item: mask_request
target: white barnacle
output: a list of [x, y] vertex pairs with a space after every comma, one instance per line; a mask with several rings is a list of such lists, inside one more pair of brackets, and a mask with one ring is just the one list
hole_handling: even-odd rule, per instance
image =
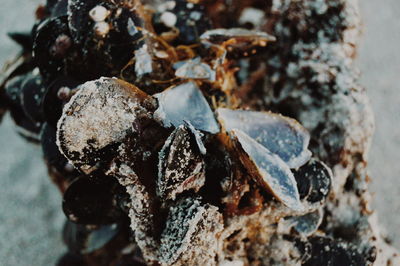
[[104, 37], [109, 33], [110, 29], [110, 25], [106, 22], [102, 21], [103, 22], [97, 22], [94, 26], [94, 30], [96, 34], [97, 35], [103, 37]]
[[176, 15], [171, 12], [167, 11], [165, 13], [164, 11], [160, 17], [161, 22], [166, 26], [171, 28], [175, 26], [177, 22], [177, 18]]
[[99, 5], [98, 5], [89, 11], [89, 15], [92, 20], [96, 22], [101, 22], [103, 21], [109, 16], [110, 12], [110, 11], [103, 6]]

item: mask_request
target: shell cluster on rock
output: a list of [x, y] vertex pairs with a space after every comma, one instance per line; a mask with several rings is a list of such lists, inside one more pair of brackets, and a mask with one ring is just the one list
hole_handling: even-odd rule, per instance
[[261, 0], [239, 1], [182, 0], [168, 1], [146, 0], [48, 0], [36, 12], [37, 20], [30, 33], [13, 33], [9, 36], [22, 46], [22, 52], [9, 66], [1, 82], [0, 115], [8, 109], [21, 135], [31, 142], [41, 145], [50, 176], [63, 195], [62, 207], [67, 219], [63, 233], [68, 252], [59, 260], [58, 265], [376, 265], [395, 263], [396, 253], [379, 235], [368, 202], [366, 158], [373, 128], [372, 116], [365, 90], [359, 86], [353, 64], [360, 25], [356, 0]]

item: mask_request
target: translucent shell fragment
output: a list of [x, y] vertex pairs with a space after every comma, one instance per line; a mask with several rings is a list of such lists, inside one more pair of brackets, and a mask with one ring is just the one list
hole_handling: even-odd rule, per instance
[[175, 75], [180, 78], [191, 79], [207, 80], [211, 81], [215, 81], [216, 77], [216, 73], [208, 64], [204, 63], [201, 62], [200, 58], [196, 58], [194, 59], [182, 62], [179, 62], [175, 64], [176, 70]]
[[240, 153], [240, 159], [253, 177], [255, 177], [257, 182], [262, 186], [267, 189], [279, 200], [288, 207], [296, 211], [302, 211], [304, 208], [300, 200], [299, 194], [296, 181], [290, 169], [284, 161], [278, 156], [272, 152], [240, 130], [234, 129], [231, 132], [238, 148], [243, 150], [244, 152]]
[[154, 115], [156, 119], [162, 122], [165, 127], [170, 127], [172, 126], [177, 127], [187, 122], [193, 125], [196, 129], [213, 133], [219, 132], [219, 126], [209, 105], [196, 83], [192, 82], [187, 82], [154, 95], [158, 99], [159, 105], [158, 109], [155, 111]]
[[175, 199], [176, 195], [186, 190], [192, 189], [197, 192], [205, 183], [205, 164], [201, 148], [197, 143], [196, 136], [192, 133], [190, 129], [182, 125], [175, 130], [167, 140], [159, 155], [159, 174], [157, 182], [158, 193], [161, 198], [166, 199]]
[[295, 120], [279, 115], [267, 112], [261, 112], [241, 110], [232, 110], [218, 107], [217, 112], [218, 119], [227, 132], [237, 128], [248, 135], [266, 148], [271, 152], [278, 155], [290, 168], [297, 168], [305, 164], [311, 158], [311, 152], [307, 149], [310, 139], [309, 132]]
[[187, 198], [181, 200], [175, 205], [171, 207], [168, 216], [166, 226], [161, 236], [160, 255], [160, 260], [163, 265], [185, 265], [190, 265], [189, 261], [196, 264], [193, 265], [214, 265], [216, 252], [218, 245], [217, 234], [223, 229], [222, 214], [219, 213], [217, 207], [209, 204], [202, 204], [199, 199]]
[[99, 80], [91, 81], [84, 84], [79, 87], [79, 91], [75, 94], [64, 108], [62, 116], [58, 123], [57, 141], [61, 151], [75, 166], [80, 167], [83, 171], [88, 172], [92, 171], [92, 167], [96, 165], [100, 159], [104, 162], [107, 156], [112, 157], [113, 151], [116, 149], [115, 144], [122, 142], [127, 135], [140, 130], [140, 121], [149, 116], [155, 105], [154, 99], [130, 84], [120, 80], [109, 78], [100, 78]]

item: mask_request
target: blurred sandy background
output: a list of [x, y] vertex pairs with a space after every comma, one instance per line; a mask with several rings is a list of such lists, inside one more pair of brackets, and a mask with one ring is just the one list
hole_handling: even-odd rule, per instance
[[[358, 65], [361, 70], [361, 82], [367, 88], [375, 112], [376, 122], [376, 132], [370, 155], [370, 171], [373, 182], [370, 187], [374, 193], [374, 206], [377, 211], [379, 218], [397, 247], [400, 248], [400, 111], [400, 23], [398, 16], [400, 12], [400, 2], [396, 0], [362, 0], [360, 2], [364, 23], [364, 34], [359, 51]], [[8, 116], [0, 127], [0, 265], [54, 265], [57, 257], [65, 251], [61, 238], [61, 230], [64, 218], [61, 209], [61, 199], [58, 192], [49, 180], [41, 158], [41, 149], [28, 144], [15, 134], [12, 124]], [[17, 48], [6, 36], [7, 31], [27, 30], [33, 24], [33, 11], [39, 0], [0, 0], [0, 64], [17, 52]]]

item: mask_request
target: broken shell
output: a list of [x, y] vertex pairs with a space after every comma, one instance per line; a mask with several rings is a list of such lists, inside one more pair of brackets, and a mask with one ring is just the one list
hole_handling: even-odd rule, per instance
[[175, 199], [177, 194], [182, 193], [183, 191], [192, 189], [197, 192], [198, 192], [205, 182], [205, 165], [203, 155], [197, 143], [196, 136], [192, 133], [190, 129], [182, 125], [177, 128], [166, 141], [164, 146], [159, 154], [159, 169], [157, 187], [157, 194], [163, 199]]
[[219, 126], [216, 121], [213, 113], [208, 103], [196, 83], [192, 82], [187, 82], [154, 95], [158, 99], [159, 105], [158, 109], [154, 112], [154, 117], [166, 127], [176, 126], [177, 127], [185, 123], [185, 121], [193, 125], [195, 129], [206, 131], [211, 133], [215, 133], [219, 132]]
[[311, 158], [311, 152], [307, 149], [310, 139], [309, 132], [295, 120], [290, 118], [268, 112], [261, 112], [241, 110], [232, 110], [224, 108], [218, 108], [216, 112], [220, 122], [227, 132], [231, 131], [233, 129], [238, 129], [248, 135], [266, 148], [271, 152], [276, 154], [291, 168], [297, 168], [305, 164]]
[[240, 159], [250, 173], [262, 187], [267, 189], [279, 200], [288, 207], [296, 211], [302, 211], [304, 208], [300, 200], [296, 181], [292, 173], [286, 163], [275, 154], [273, 153], [240, 130], [235, 129], [231, 131], [231, 133], [236, 142], [237, 147], [245, 152], [240, 154]]
[[100, 161], [106, 162], [111, 160], [119, 143], [129, 134], [139, 130], [140, 126], [140, 120], [151, 115], [151, 110], [155, 109], [155, 103], [152, 98], [134, 86], [128, 83], [117, 79], [109, 78], [101, 78], [97, 80], [88, 82], [80, 86], [78, 92], [73, 96], [68, 104], [64, 107], [63, 114], [58, 123], [57, 143], [61, 151], [72, 163], [83, 171], [87, 173], [91, 172], [96, 164]]

